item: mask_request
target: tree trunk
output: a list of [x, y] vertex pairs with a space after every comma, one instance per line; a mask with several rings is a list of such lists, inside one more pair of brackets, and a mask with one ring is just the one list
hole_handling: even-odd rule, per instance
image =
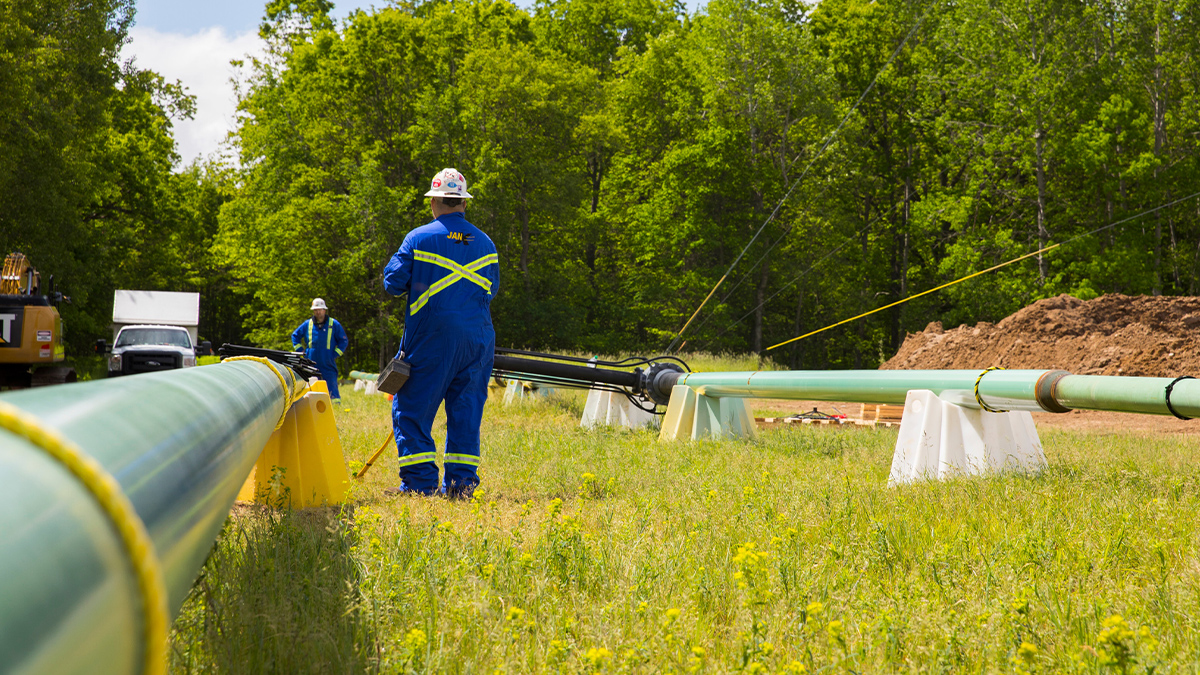
[[[1037, 118], [1037, 128], [1034, 135], [1035, 143], [1037, 182], [1037, 221], [1039, 249], [1047, 247], [1049, 237], [1046, 222], [1046, 176], [1044, 156], [1044, 144], [1045, 132], [1043, 128], [1041, 112], [1039, 110]], [[1039, 278], [1039, 282], [1044, 284], [1048, 276], [1048, 261], [1040, 251], [1037, 256]]]
[[757, 354], [762, 354], [762, 328], [764, 311], [765, 297], [769, 276], [769, 249], [763, 258], [759, 282], [755, 297], [756, 304], [752, 342], [752, 351]]
[[[1155, 65], [1153, 71], [1153, 82], [1150, 89], [1153, 103], [1154, 151], [1156, 157], [1162, 159], [1166, 143], [1166, 113], [1168, 93], [1168, 86], [1162, 72], [1161, 22], [1156, 6], [1156, 21], [1154, 39]], [[1162, 271], [1161, 267], [1162, 247], [1162, 223], [1163, 215], [1161, 211], [1155, 211], [1154, 287], [1152, 295], [1162, 295]], [[1175, 288], [1177, 293], [1179, 288], [1178, 268], [1172, 255]], [[1172, 254], [1175, 250], [1175, 236], [1173, 223], [1169, 223]], [[1159, 185], [1159, 167], [1166, 162], [1161, 162], [1153, 169], [1154, 185]]]
[[524, 289], [528, 294], [531, 286], [528, 269], [528, 259], [530, 239], [529, 216], [528, 208], [522, 203], [518, 208], [522, 225], [521, 234], [521, 242], [520, 269], [522, 273]]
[[[792, 343], [791, 355], [789, 368], [792, 370], [796, 370], [800, 369], [803, 359], [803, 340], [799, 340]], [[803, 301], [805, 293], [801, 287], [797, 303], [793, 333], [794, 336], [801, 336]]]
[[377, 357], [379, 372], [383, 370], [390, 361], [390, 337], [388, 329], [388, 320], [389, 313], [386, 301], [379, 304], [378, 318], [380, 331], [379, 340], [379, 351]]
[[[868, 272], [870, 264], [869, 258], [870, 250], [868, 228], [864, 225], [870, 222], [870, 215], [872, 208], [871, 196], [867, 196], [864, 203], [864, 211], [863, 218], [864, 226], [860, 239], [863, 268], [861, 277], [863, 281], [862, 291], [860, 296], [859, 311], [864, 311], [870, 292], [871, 276]], [[864, 339], [866, 322], [858, 320], [856, 328], [857, 337], [859, 346]], [[853, 359], [855, 369], [862, 368], [862, 352], [861, 348], [855, 348]]]

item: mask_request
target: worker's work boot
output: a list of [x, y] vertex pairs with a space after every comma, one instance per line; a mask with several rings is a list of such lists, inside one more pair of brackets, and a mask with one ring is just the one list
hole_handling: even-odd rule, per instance
[[473, 497], [475, 490], [478, 485], [478, 479], [473, 480], [460, 483], [456, 482], [443, 483], [439, 491], [440, 495], [453, 500], [469, 500]]

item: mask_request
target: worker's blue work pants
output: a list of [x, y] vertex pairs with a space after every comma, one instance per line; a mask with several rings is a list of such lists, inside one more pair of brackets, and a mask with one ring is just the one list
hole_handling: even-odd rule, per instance
[[317, 367], [321, 373], [321, 379], [326, 382], [329, 390], [331, 400], [340, 400], [340, 395], [338, 385], [338, 372], [336, 366], [331, 366], [321, 365]]
[[445, 478], [441, 485], [450, 495], [469, 494], [479, 482], [477, 471], [480, 455], [480, 427], [494, 356], [495, 337], [491, 324], [467, 327], [441, 326], [425, 335], [415, 336], [406, 347], [405, 360], [411, 364], [410, 377], [393, 399], [394, 433], [399, 452], [401, 484], [408, 490], [428, 494], [437, 490], [439, 473], [435, 462], [436, 448], [431, 432], [436, 413], [444, 399], [447, 421], [445, 456]]

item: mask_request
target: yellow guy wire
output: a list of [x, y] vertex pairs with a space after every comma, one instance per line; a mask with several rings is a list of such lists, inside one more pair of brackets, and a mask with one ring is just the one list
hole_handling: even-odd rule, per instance
[[686, 330], [699, 313], [704, 307], [728, 276], [728, 270], [710, 291], [704, 300], [677, 334], [675, 338], [677, 340], [681, 337]]
[[1124, 224], [1169, 207], [1200, 197], [1200, 192], [1196, 192], [1114, 222], [1109, 223], [1056, 244], [1051, 245], [983, 270], [884, 306], [769, 347], [763, 351], [769, 351], [781, 346], [800, 340], [824, 331], [856, 320], [965, 281], [1075, 241]]
[[969, 275], [886, 305], [824, 327], [766, 348], [764, 351], [769, 351], [788, 344], [890, 308], [968, 280], [1039, 254], [1049, 251], [1062, 245], [1062, 243], [1057, 243]]
[[117, 531], [133, 571], [141, 597], [143, 621], [144, 663], [142, 672], [149, 675], [165, 675], [167, 660], [167, 640], [170, 621], [167, 608], [167, 596], [161, 568], [154, 547], [143, 522], [115, 479], [94, 459], [88, 455], [77, 445], [54, 430], [43, 427], [37, 418], [9, 404], [0, 402], [0, 427], [38, 447], [69, 471], [96, 501]]

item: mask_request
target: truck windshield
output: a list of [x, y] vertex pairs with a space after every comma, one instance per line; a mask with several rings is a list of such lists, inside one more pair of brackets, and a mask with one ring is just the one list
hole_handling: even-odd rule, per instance
[[126, 329], [120, 332], [114, 347], [126, 347], [136, 345], [167, 345], [191, 349], [190, 335], [186, 331], [178, 330], [150, 328], [138, 328], [134, 329]]

